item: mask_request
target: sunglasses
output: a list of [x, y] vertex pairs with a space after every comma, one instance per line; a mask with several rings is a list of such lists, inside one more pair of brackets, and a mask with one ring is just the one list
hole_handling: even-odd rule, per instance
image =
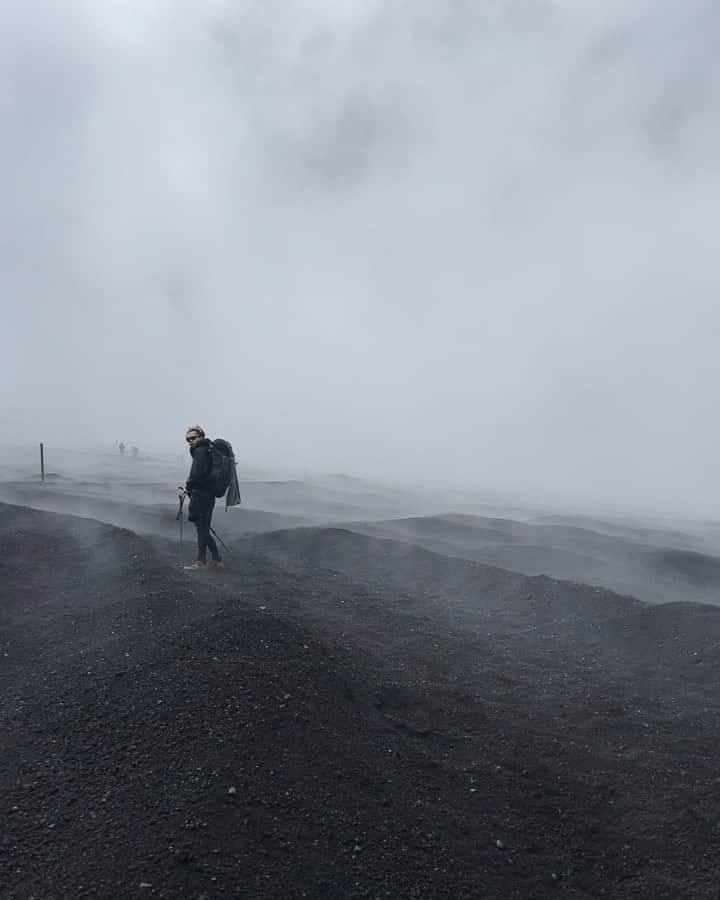
[[196, 434], [195, 435], [189, 436], [186, 437], [186, 442], [190, 443], [200, 438], [200, 435]]

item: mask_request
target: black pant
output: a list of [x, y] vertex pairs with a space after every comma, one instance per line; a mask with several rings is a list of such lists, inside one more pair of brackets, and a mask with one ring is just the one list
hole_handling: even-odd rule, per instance
[[216, 543], [210, 532], [212, 514], [215, 504], [215, 496], [193, 492], [189, 512], [189, 519], [194, 522], [197, 529], [198, 545], [198, 560], [206, 563], [207, 551], [209, 549], [213, 560], [219, 562], [221, 558]]

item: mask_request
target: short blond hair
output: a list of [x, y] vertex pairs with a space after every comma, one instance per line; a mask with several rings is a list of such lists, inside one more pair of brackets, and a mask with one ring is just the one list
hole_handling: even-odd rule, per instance
[[192, 425], [187, 428], [186, 432], [186, 436], [192, 432], [196, 432], [200, 437], [205, 437], [205, 433], [202, 427], [198, 425]]

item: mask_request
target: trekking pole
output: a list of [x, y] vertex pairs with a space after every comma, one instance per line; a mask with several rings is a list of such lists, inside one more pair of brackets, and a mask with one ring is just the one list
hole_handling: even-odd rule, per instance
[[214, 529], [210, 526], [209, 530], [214, 536], [217, 540], [228, 553], [231, 552], [227, 546]]
[[[180, 541], [181, 547], [183, 544], [183, 507], [186, 494], [185, 494], [184, 490], [182, 493], [179, 493], [179, 507], [176, 519], [179, 523], [180, 529]], [[178, 490], [182, 490], [180, 487]]]

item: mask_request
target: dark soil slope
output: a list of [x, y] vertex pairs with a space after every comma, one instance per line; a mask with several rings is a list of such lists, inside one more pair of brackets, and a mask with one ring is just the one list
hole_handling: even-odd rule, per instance
[[[179, 571], [176, 547], [95, 522], [8, 506], [0, 507], [0, 665], [0, 896], [5, 900], [60, 898], [449, 898], [708, 898], [717, 896], [720, 807], [716, 777], [720, 732], [716, 643], [720, 625], [704, 608], [662, 610], [587, 588], [520, 576], [422, 552], [410, 560], [401, 546], [336, 531], [298, 530], [235, 543], [227, 572], [189, 576]], [[695, 636], [673, 641], [687, 620]]]
[[542, 574], [596, 585], [622, 593], [632, 593], [649, 601], [692, 600], [708, 603], [720, 603], [720, 559], [717, 541], [710, 536], [674, 531], [628, 530], [624, 533], [609, 534], [602, 530], [604, 523], [598, 523], [598, 530], [548, 522], [531, 522], [463, 515], [428, 517], [345, 523], [347, 529], [373, 537], [401, 541], [452, 557], [467, 559], [531, 575]]

